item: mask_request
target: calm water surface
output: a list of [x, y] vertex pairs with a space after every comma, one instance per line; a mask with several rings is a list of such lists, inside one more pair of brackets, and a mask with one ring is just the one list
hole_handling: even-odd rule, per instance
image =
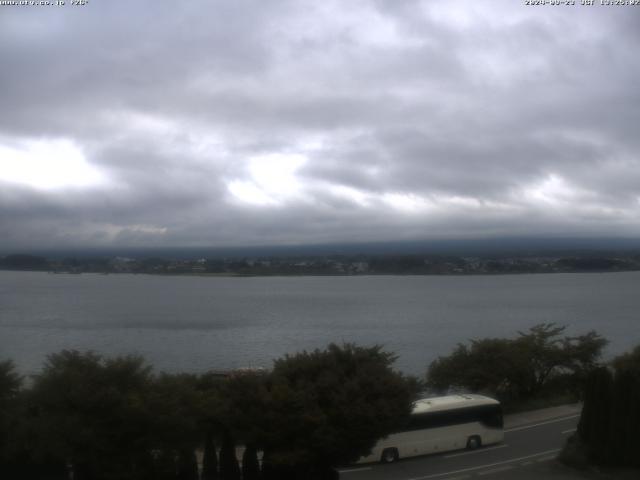
[[539, 322], [556, 322], [568, 326], [568, 333], [575, 334], [594, 329], [610, 340], [607, 355], [619, 354], [640, 342], [640, 272], [603, 274], [555, 274], [488, 276], [252, 277], [243, 278], [124, 275], [74, 275], [0, 271], [0, 359], [12, 358], [24, 373], [37, 371], [46, 355], [65, 348], [88, 349], [107, 354], [142, 353], [159, 371], [198, 371], [253, 366], [270, 366], [273, 359], [284, 354], [324, 346], [330, 342], [355, 342], [362, 345], [382, 344], [399, 355], [396, 367], [408, 373], [423, 374], [429, 362], [439, 355], [449, 353], [458, 342], [485, 336], [510, 336]]

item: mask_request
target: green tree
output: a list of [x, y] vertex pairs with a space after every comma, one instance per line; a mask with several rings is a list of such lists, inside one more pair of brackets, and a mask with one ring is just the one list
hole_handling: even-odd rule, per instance
[[236, 444], [230, 432], [226, 431], [223, 436], [222, 445], [220, 453], [220, 476], [221, 480], [240, 480], [241, 474], [240, 469], [236, 455]]
[[577, 431], [581, 438], [588, 447], [587, 452], [588, 456], [599, 463], [607, 463], [609, 455], [609, 435], [611, 423], [612, 405], [612, 391], [613, 377], [608, 368], [603, 367], [592, 370], [588, 377], [585, 390], [584, 405]]
[[177, 480], [199, 480], [198, 472], [197, 459], [193, 448], [185, 447], [179, 451], [177, 462]]
[[0, 476], [19, 473], [20, 469], [14, 460], [16, 453], [16, 439], [17, 431], [20, 426], [18, 421], [19, 403], [19, 396], [23, 379], [15, 370], [15, 366], [11, 360], [0, 362]]
[[[538, 397], [546, 393], [557, 393], [559, 389], [575, 391], [584, 384], [587, 373], [595, 367], [603, 349], [607, 341], [592, 331], [578, 337], [562, 336], [566, 327], [549, 323], [536, 325], [525, 332], [520, 332], [515, 339], [488, 338], [471, 341], [469, 345], [459, 344], [450, 355], [440, 357], [430, 364], [427, 374], [427, 385], [434, 390], [445, 391], [452, 389], [462, 389], [494, 395], [507, 404]], [[556, 390], [549, 392], [552, 386]]]
[[265, 412], [269, 407], [269, 393], [268, 386], [270, 377], [265, 371], [243, 371], [234, 373], [219, 383], [217, 393], [219, 398], [216, 406], [218, 415], [218, 422], [224, 431], [229, 432], [236, 439], [245, 445], [262, 445], [265, 440], [265, 433], [269, 428], [266, 422]]
[[640, 458], [638, 454], [640, 450], [640, 400], [640, 344], [630, 352], [619, 356], [612, 362], [615, 372], [613, 387], [613, 410], [610, 434], [612, 450], [615, 454], [615, 462], [620, 465], [640, 467]]
[[472, 340], [469, 346], [460, 343], [449, 356], [441, 356], [430, 364], [427, 375], [428, 385], [431, 389], [439, 391], [446, 391], [450, 389], [466, 389], [476, 392], [486, 392], [499, 395], [504, 399], [513, 393], [513, 384], [518, 381], [524, 360], [517, 350], [513, 348], [510, 339], [483, 339], [481, 340]]
[[616, 371], [611, 386], [611, 393], [610, 420], [606, 434], [607, 462], [617, 465], [630, 465], [640, 451], [635, 438], [638, 434], [637, 426], [633, 420], [635, 413], [640, 407], [640, 402], [634, 398], [633, 380], [628, 371]]
[[96, 479], [114, 479], [122, 480], [138, 478], [149, 454], [149, 433], [151, 420], [147, 412], [145, 398], [151, 380], [150, 369], [140, 357], [131, 356], [112, 359], [105, 359], [92, 353], [81, 353], [74, 351], [65, 351], [48, 357], [41, 374], [35, 377], [31, 399], [36, 440], [35, 449], [44, 455], [72, 464], [75, 480]]
[[0, 405], [4, 407], [9, 402], [15, 399], [21, 388], [23, 379], [15, 370], [15, 365], [11, 360], [8, 360], [0, 362]]
[[542, 390], [552, 376], [559, 374], [568, 374], [584, 379], [586, 374], [597, 365], [603, 348], [609, 342], [593, 331], [574, 337], [569, 336], [559, 337], [565, 332], [566, 326], [557, 326], [551, 322], [534, 326], [527, 333], [519, 332], [519, 337], [514, 340], [514, 346], [526, 363], [527, 374], [522, 373], [524, 381], [520, 386], [522, 394], [535, 396]]
[[393, 370], [394, 355], [384, 351], [378, 346], [366, 348], [348, 344], [340, 346], [331, 343], [327, 349], [288, 355], [276, 361], [268, 384], [268, 406], [262, 414], [266, 419], [264, 446], [267, 470], [287, 469], [295, 472], [294, 476], [307, 479], [325, 478], [334, 466], [354, 461], [370, 452], [378, 439], [387, 435], [401, 424], [410, 414], [415, 393], [415, 384]]
[[243, 453], [242, 462], [242, 480], [259, 480], [260, 476], [260, 467], [257, 455], [257, 447], [253, 444], [248, 444], [245, 449]]
[[152, 451], [152, 460], [150, 468], [151, 475], [144, 478], [146, 479], [151, 480], [176, 480], [177, 464], [177, 459], [174, 451], [167, 449], [162, 450], [158, 449]]
[[[227, 398], [228, 392], [223, 389], [228, 381], [228, 376], [213, 372], [207, 372], [198, 376], [196, 386], [199, 397], [198, 418], [200, 436], [203, 441], [203, 459], [201, 480], [215, 480], [219, 478], [219, 461], [216, 451], [216, 442], [220, 441], [225, 430], [229, 430], [234, 423], [230, 418], [236, 409], [232, 408], [234, 399]], [[242, 398], [245, 403], [251, 399]]]
[[595, 369], [588, 375], [584, 400], [584, 405], [578, 427], [577, 435], [589, 460], [599, 465], [640, 466], [640, 459], [637, 454], [640, 450], [640, 398], [640, 345], [631, 352], [619, 356], [612, 361], [613, 369], [605, 367]]
[[241, 472], [236, 469], [235, 446], [230, 443], [231, 438], [235, 439], [245, 446], [242, 465], [242, 478], [246, 480], [259, 478], [259, 464], [257, 458], [257, 449], [264, 444], [268, 426], [265, 421], [265, 411], [268, 407], [268, 391], [267, 387], [269, 375], [263, 371], [239, 371], [232, 374], [218, 383], [218, 391], [219, 401], [218, 406], [219, 426], [226, 432], [222, 449], [220, 455], [220, 477], [236, 478]]
[[[155, 377], [149, 389], [146, 403], [147, 413], [152, 419], [149, 432], [150, 444], [156, 453], [157, 468], [162, 470], [164, 475], [171, 476], [170, 471], [176, 472], [179, 479], [193, 478], [193, 472], [197, 470], [194, 454], [196, 448], [201, 446], [204, 438], [201, 422], [203, 404], [201, 393], [198, 388], [198, 376], [191, 374], [174, 374], [162, 373]], [[174, 459], [173, 465], [169, 459]]]
[[612, 364], [617, 371], [627, 371], [636, 378], [640, 379], [640, 344], [631, 351], [618, 356], [612, 362]]
[[201, 480], [216, 480], [219, 478], [218, 473], [218, 463], [216, 450], [214, 436], [210, 430], [205, 433], [205, 441], [203, 451], [203, 459]]

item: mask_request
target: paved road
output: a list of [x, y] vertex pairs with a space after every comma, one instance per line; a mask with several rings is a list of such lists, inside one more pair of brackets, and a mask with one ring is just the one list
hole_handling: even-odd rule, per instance
[[[506, 420], [505, 439], [502, 444], [485, 447], [475, 451], [460, 451], [403, 460], [391, 465], [373, 464], [341, 469], [341, 479], [348, 480], [482, 480], [524, 477], [531, 468], [554, 459], [569, 435], [574, 432], [579, 416], [579, 408], [564, 409], [514, 416], [511, 421]], [[519, 469], [523, 475], [518, 474]]]

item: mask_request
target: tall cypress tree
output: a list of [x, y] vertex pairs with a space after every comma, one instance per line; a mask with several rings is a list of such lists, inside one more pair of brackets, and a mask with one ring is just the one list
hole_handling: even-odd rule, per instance
[[621, 369], [616, 372], [614, 383], [613, 410], [610, 435], [611, 459], [616, 465], [635, 466], [640, 465], [639, 455], [640, 451], [640, 400], [640, 378], [636, 376], [629, 369]]
[[629, 428], [628, 419], [633, 409], [639, 407], [628, 404], [630, 400], [629, 389], [632, 385], [628, 375], [623, 371], [617, 371], [614, 377], [612, 391], [611, 419], [607, 445], [608, 449], [608, 462], [615, 465], [621, 465], [628, 456], [626, 450], [630, 445], [633, 440], [633, 433]]
[[596, 408], [597, 398], [596, 371], [594, 370], [588, 375], [586, 380], [582, 411], [577, 428], [577, 432], [581, 440], [587, 445], [593, 437], [593, 426], [595, 421], [594, 419], [597, 414]]
[[610, 463], [611, 459], [610, 441], [612, 409], [612, 403], [613, 377], [609, 369], [602, 368], [596, 376], [596, 390], [597, 394], [596, 401], [596, 409], [597, 413], [593, 420], [593, 437], [590, 442], [591, 448], [591, 455], [597, 463], [606, 464]]
[[185, 448], [180, 451], [178, 458], [178, 465], [177, 480], [198, 480], [198, 474], [197, 461], [194, 450], [189, 448]]
[[242, 480], [260, 480], [260, 471], [259, 462], [257, 456], [257, 448], [252, 444], [247, 445], [243, 454], [242, 465]]
[[177, 468], [175, 455], [174, 452], [167, 448], [165, 448], [157, 452], [153, 462], [154, 468], [154, 478], [158, 480], [174, 480], [176, 477], [176, 472]]
[[640, 369], [631, 355], [625, 355], [614, 361], [615, 375], [608, 369], [603, 367], [595, 370], [589, 375], [586, 387], [584, 406], [578, 428], [578, 434], [586, 446], [589, 459], [597, 464], [621, 466], [640, 466], [640, 434]]
[[236, 455], [235, 447], [235, 443], [229, 431], [226, 431], [223, 436], [223, 440], [220, 455], [220, 478], [223, 480], [240, 480], [241, 474]]
[[628, 428], [633, 433], [626, 451], [629, 466], [640, 467], [640, 455], [637, 453], [640, 452], [640, 374], [633, 375], [633, 380], [631, 387], [628, 391], [630, 398], [629, 404], [633, 406], [628, 419]]
[[578, 428], [578, 433], [587, 447], [587, 453], [590, 459], [597, 463], [608, 463], [610, 454], [609, 444], [610, 426], [612, 411], [612, 373], [605, 367], [593, 370], [588, 378], [583, 410]]
[[630, 460], [630, 465], [640, 467], [640, 455], [637, 453], [640, 452], [640, 406], [640, 380], [640, 375], [634, 375], [634, 380], [631, 388], [629, 392], [631, 397], [630, 404], [635, 406], [628, 420], [629, 429], [634, 433], [633, 439], [627, 450], [627, 454]]
[[209, 430], [205, 436], [205, 440], [203, 456], [203, 462], [201, 480], [216, 480], [219, 478], [218, 473], [218, 463], [216, 450], [213, 433]]
[[269, 453], [266, 449], [263, 453], [261, 471], [262, 480], [272, 480], [276, 478], [273, 465], [270, 459]]
[[621, 397], [616, 399], [616, 409], [624, 410], [617, 423], [620, 432], [614, 432], [615, 435], [621, 434], [624, 438], [619, 447], [620, 451], [619, 460], [621, 465], [640, 467], [640, 422], [640, 344], [631, 351], [616, 357], [613, 362], [616, 372], [616, 393]]

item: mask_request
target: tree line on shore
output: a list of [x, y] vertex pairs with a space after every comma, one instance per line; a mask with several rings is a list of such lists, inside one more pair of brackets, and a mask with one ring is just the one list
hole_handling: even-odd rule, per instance
[[[378, 346], [365, 348], [349, 344], [340, 346], [331, 344], [327, 349], [301, 353], [276, 360], [271, 371], [236, 372], [226, 376], [212, 373], [196, 374], [155, 374], [140, 356], [105, 358], [90, 352], [64, 351], [49, 356], [42, 369], [27, 386], [10, 361], [0, 362], [0, 478], [59, 480], [71, 478], [75, 480], [223, 480], [335, 478], [334, 466], [354, 461], [372, 448], [377, 439], [389, 433], [410, 412], [418, 383], [391, 369], [395, 357]], [[236, 456], [236, 447], [239, 443], [245, 446], [241, 467]], [[199, 470], [196, 451], [203, 457]], [[262, 461], [258, 462], [258, 449], [262, 452]]]
[[546, 405], [554, 401], [576, 401], [581, 398], [586, 378], [590, 371], [599, 366], [602, 352], [608, 341], [594, 331], [575, 336], [564, 335], [566, 328], [549, 322], [533, 326], [527, 332], [519, 332], [515, 338], [488, 338], [472, 340], [467, 344], [459, 344], [450, 355], [440, 357], [431, 363], [427, 372], [427, 386], [433, 391], [448, 391], [457, 390], [487, 393], [499, 399], [507, 411]]
[[520, 410], [563, 402], [580, 401], [584, 402], [576, 434], [570, 438], [559, 458], [568, 464], [583, 468], [593, 465], [619, 467], [640, 467], [640, 345], [606, 363], [601, 362], [601, 353], [607, 341], [594, 331], [578, 336], [562, 336], [566, 328], [552, 324], [539, 324], [513, 338], [489, 338], [473, 340], [468, 344], [459, 344], [450, 355], [438, 358], [428, 368], [427, 385], [433, 389], [444, 391], [455, 389], [487, 393], [500, 399], [506, 410]]
[[46, 271], [58, 273], [104, 273], [186, 274], [237, 275], [265, 276], [278, 275], [431, 275], [545, 273], [572, 272], [611, 272], [640, 270], [640, 255], [636, 253], [602, 252], [598, 255], [575, 252], [578, 256], [564, 256], [544, 254], [538, 255], [497, 256], [493, 255], [471, 256], [412, 254], [352, 254], [252, 257], [205, 258], [121, 257], [104, 257], [94, 256], [59, 258], [46, 258], [41, 256], [25, 254], [11, 254], [0, 258], [0, 269], [34, 271]]
[[[575, 337], [563, 336], [566, 328], [552, 324], [539, 324], [513, 338], [485, 338], [458, 345], [451, 354], [432, 361], [424, 381], [402, 375], [391, 368], [396, 357], [379, 346], [329, 345], [326, 349], [288, 355], [275, 361], [271, 371], [243, 371], [221, 374], [154, 373], [141, 356], [106, 358], [90, 352], [64, 351], [48, 356], [39, 374], [26, 379], [19, 375], [11, 361], [0, 362], [0, 477], [40, 480], [68, 480], [72, 471], [74, 480], [176, 480], [337, 479], [336, 466], [352, 462], [369, 452], [378, 439], [398, 429], [410, 414], [413, 401], [426, 389], [429, 393], [478, 392], [499, 398], [508, 411], [555, 402], [585, 399], [585, 413], [580, 430], [587, 444], [592, 441], [590, 422], [601, 415], [594, 405], [604, 398], [619, 411], [638, 416], [637, 383], [634, 397], [614, 397], [640, 374], [640, 346], [631, 354], [617, 358], [613, 365], [633, 365], [608, 381], [600, 356], [607, 341], [593, 331]], [[244, 446], [240, 463], [236, 445]], [[608, 395], [602, 395], [602, 385], [608, 385]], [[622, 425], [620, 416], [614, 425]]]

